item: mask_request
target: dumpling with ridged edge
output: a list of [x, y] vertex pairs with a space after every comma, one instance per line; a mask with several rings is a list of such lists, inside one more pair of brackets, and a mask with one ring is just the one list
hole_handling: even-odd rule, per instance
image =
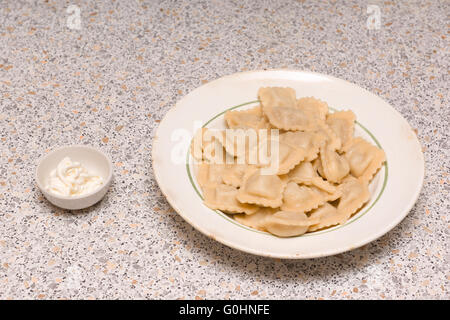
[[342, 148], [345, 148], [353, 139], [354, 129], [356, 117], [354, 113], [348, 110], [349, 111], [339, 111], [328, 115], [326, 121], [327, 125], [331, 128], [336, 135], [341, 140]]
[[261, 169], [250, 167], [244, 176], [242, 184], [237, 196], [237, 200], [243, 203], [255, 204], [260, 206], [276, 208], [282, 204], [283, 191], [284, 191], [287, 181], [286, 176], [268, 175], [263, 175]]
[[232, 110], [226, 112], [224, 117], [227, 124], [230, 129], [252, 129], [256, 130], [263, 129], [269, 129], [270, 125], [264, 115], [263, 116], [261, 105], [253, 108], [240, 111], [230, 111]]
[[344, 150], [345, 151], [344, 156], [347, 160], [350, 167], [350, 171], [352, 175], [365, 181], [370, 181], [374, 175], [382, 165], [385, 160], [385, 155], [384, 151], [371, 144], [365, 140], [358, 137], [353, 140]]
[[350, 171], [350, 167], [346, 158], [340, 155], [335, 151], [327, 145], [328, 146], [321, 147], [320, 152], [320, 157], [321, 173], [328, 181], [337, 183], [341, 182], [343, 178], [347, 176]]
[[240, 203], [236, 198], [238, 191], [235, 187], [223, 184], [216, 185], [208, 185], [202, 188], [204, 197], [204, 201], [205, 205], [214, 210], [219, 210], [223, 211], [227, 213], [246, 213], [250, 214], [254, 213], [258, 210], [258, 206], [252, 205], [250, 204]]
[[285, 211], [279, 211], [271, 215], [266, 217], [264, 227], [267, 231], [277, 236], [282, 237], [287, 237], [298, 236], [303, 234], [307, 232], [309, 227], [310, 226], [318, 222], [320, 220], [313, 218], [309, 218], [306, 214], [302, 213]]
[[266, 231], [265, 226], [265, 219], [279, 210], [278, 208], [274, 208], [260, 207], [255, 213], [249, 214], [239, 214], [233, 215], [233, 218], [238, 222], [246, 226], [262, 231]]
[[304, 98], [297, 101], [296, 98], [295, 92], [292, 88], [272, 87], [267, 87], [265, 88], [260, 88], [258, 94], [262, 107], [262, 111], [272, 125], [277, 128], [285, 130], [312, 130], [320, 123], [324, 123], [326, 114], [328, 107], [325, 113], [321, 103], [315, 103], [314, 98]]
[[307, 212], [318, 207], [328, 201], [333, 201], [337, 199], [342, 195], [339, 189], [333, 186], [331, 190], [324, 190], [316, 186], [309, 186], [299, 185], [294, 182], [289, 182], [286, 187], [283, 194], [283, 203], [280, 208], [285, 211], [300, 212]]
[[347, 220], [368, 201], [370, 200], [370, 193], [368, 187], [368, 182], [361, 179], [356, 178], [352, 176], [347, 176], [343, 181], [339, 188], [342, 195], [339, 201], [337, 208], [339, 215], [341, 215], [343, 220]]

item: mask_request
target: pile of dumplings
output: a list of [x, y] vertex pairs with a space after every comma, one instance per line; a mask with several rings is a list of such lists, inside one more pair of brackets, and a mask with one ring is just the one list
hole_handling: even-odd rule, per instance
[[[291, 88], [279, 87], [265, 87], [258, 90], [260, 105], [251, 109], [240, 111], [229, 111], [224, 115], [228, 130], [253, 130], [257, 133], [258, 144], [238, 149], [225, 138], [225, 131], [213, 134], [213, 138], [205, 139], [207, 133], [213, 129], [202, 128], [196, 135], [191, 151], [197, 161], [196, 168], [197, 181], [203, 192], [204, 204], [214, 210], [219, 210], [233, 216], [235, 220], [246, 226], [267, 232], [280, 237], [291, 237], [345, 223], [353, 215], [371, 198], [368, 185], [385, 160], [385, 152], [360, 137], [354, 137], [355, 114], [351, 111], [329, 112], [327, 103], [312, 97], [296, 98], [296, 92]], [[265, 174], [263, 170], [265, 165], [243, 161], [233, 161], [233, 159], [247, 159], [251, 149], [260, 147], [262, 129], [268, 132], [265, 139], [269, 142], [271, 129], [278, 129], [279, 156], [277, 170], [272, 174]], [[220, 156], [224, 161], [217, 163], [217, 150], [222, 151]]]

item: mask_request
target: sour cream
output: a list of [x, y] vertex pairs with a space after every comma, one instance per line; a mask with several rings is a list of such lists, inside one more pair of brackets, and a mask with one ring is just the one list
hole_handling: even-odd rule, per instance
[[46, 190], [56, 195], [73, 196], [83, 195], [95, 190], [100, 187], [103, 183], [102, 177], [88, 172], [79, 162], [73, 162], [69, 157], [65, 157], [50, 174], [47, 183]]

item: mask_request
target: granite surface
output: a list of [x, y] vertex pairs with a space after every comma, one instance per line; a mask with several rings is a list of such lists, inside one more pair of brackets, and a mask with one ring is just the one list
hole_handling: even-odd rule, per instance
[[[0, 299], [130, 298], [137, 299], [251, 299], [256, 298], [295, 299], [450, 299], [449, 235], [449, 67], [449, 1], [218, 1], [27, 1], [1, 0], [0, 8]], [[155, 182], [151, 162], [152, 138], [160, 120], [177, 100], [203, 83], [235, 72], [268, 68], [286, 68], [310, 70], [346, 79], [381, 96], [399, 111], [417, 131], [426, 158], [426, 177], [419, 199], [405, 220], [385, 236], [361, 248], [331, 257], [296, 261], [262, 258], [234, 250], [212, 240], [193, 229], [168, 204]], [[39, 158], [55, 146], [77, 143], [88, 144], [107, 152], [114, 160], [115, 180], [105, 199], [97, 205], [76, 213], [62, 210], [48, 203], [35, 185], [34, 172]], [[377, 10], [367, 12], [368, 5], [378, 5], [381, 20], [378, 28], [373, 23]], [[79, 8], [80, 23], [75, 19]]]

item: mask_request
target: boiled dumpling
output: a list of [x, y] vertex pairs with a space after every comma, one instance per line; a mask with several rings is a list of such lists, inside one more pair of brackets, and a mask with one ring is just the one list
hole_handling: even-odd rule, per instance
[[202, 162], [197, 165], [197, 180], [200, 186], [202, 187], [210, 185], [215, 185], [223, 183], [222, 174], [224, 170], [224, 164], [216, 164], [212, 163]]
[[240, 187], [242, 183], [243, 177], [249, 165], [245, 164], [240, 164], [234, 163], [236, 164], [224, 164], [221, 173], [221, 177], [224, 183], [235, 187]]
[[254, 108], [241, 111], [229, 111], [225, 113], [225, 119], [230, 129], [252, 129], [257, 130], [262, 129], [266, 129], [270, 128], [270, 124], [265, 117], [262, 112], [261, 105]]
[[279, 207], [282, 203], [282, 196], [287, 181], [285, 177], [280, 177], [276, 175], [265, 175], [261, 174], [261, 169], [251, 168], [244, 176], [242, 185], [237, 196], [238, 200], [243, 203], [248, 203], [260, 205], [266, 207], [270, 207], [274, 208]]
[[325, 117], [319, 103], [316, 105], [317, 109], [309, 101], [298, 103], [295, 96], [295, 91], [290, 88], [268, 87], [270, 88], [262, 88], [257, 92], [262, 105], [262, 111], [272, 125], [279, 129], [290, 130], [312, 130], [320, 123], [324, 122]]
[[311, 161], [317, 158], [319, 151], [320, 147], [325, 143], [325, 135], [317, 132], [309, 132], [297, 131], [295, 132], [289, 132], [283, 133], [279, 135], [279, 140], [282, 142], [303, 150], [305, 155], [305, 161]]
[[258, 210], [257, 206], [238, 202], [236, 198], [238, 193], [238, 189], [234, 187], [228, 185], [222, 184], [217, 185], [210, 185], [203, 187], [204, 201], [205, 205], [214, 210], [220, 210], [229, 213], [246, 213], [250, 214], [254, 213]]
[[316, 218], [320, 221], [318, 223], [310, 226], [308, 231], [314, 231], [339, 224], [342, 224], [346, 222], [348, 218], [347, 215], [339, 212], [336, 207], [328, 203], [326, 203], [318, 208], [310, 212], [309, 217], [312, 218]]
[[[269, 145], [266, 155], [266, 159], [258, 159], [263, 163], [258, 166], [274, 168], [273, 173], [280, 175], [288, 173], [292, 169], [298, 164], [305, 158], [305, 153], [303, 149], [294, 147], [294, 146], [278, 141], [278, 150], [274, 149], [275, 152], [273, 154], [271, 147], [277, 142], [271, 141], [270, 143], [262, 142], [264, 144]], [[265, 154], [264, 150], [262, 153]], [[258, 154], [261, 155], [261, 153]]]
[[318, 120], [318, 122], [322, 122], [325, 120], [328, 113], [328, 104], [325, 102], [320, 100], [313, 97], [304, 97], [297, 100], [297, 108], [305, 112], [308, 116], [309, 117]]
[[330, 188], [325, 190], [319, 187], [315, 186], [307, 186], [299, 185], [294, 182], [289, 182], [286, 187], [283, 194], [283, 204], [281, 205], [281, 209], [286, 211], [301, 212], [307, 212], [318, 207], [328, 201], [333, 201], [339, 198], [341, 194], [340, 190], [335, 187], [330, 185]]
[[276, 235], [280, 237], [285, 237], [298, 236], [303, 234], [308, 231], [309, 226], [314, 224], [319, 221], [316, 219], [310, 219], [307, 215], [303, 213], [283, 211], [279, 211], [272, 215], [265, 217], [265, 229], [271, 233]]
[[351, 111], [340, 111], [328, 115], [326, 121], [326, 122], [336, 135], [340, 139], [342, 144], [342, 148], [345, 148], [353, 139], [354, 130], [354, 126], [356, 118], [355, 114]]
[[264, 113], [264, 108], [281, 107], [291, 108], [295, 108], [297, 103], [296, 98], [296, 94], [294, 89], [285, 87], [266, 87], [264, 88], [260, 88], [258, 92], [258, 96], [261, 101]]
[[380, 149], [361, 138], [355, 138], [348, 146], [345, 150], [345, 154], [344, 155], [348, 162], [350, 167], [350, 171], [353, 176], [358, 177], [365, 181], [370, 181], [373, 176], [382, 165], [385, 160], [385, 155], [384, 151]]
[[194, 158], [198, 161], [206, 161], [216, 163], [224, 163], [227, 157], [225, 149], [223, 147], [224, 131], [218, 130], [213, 130], [206, 128], [200, 128], [196, 133], [193, 139], [191, 146], [191, 153]]
[[350, 168], [348, 163], [345, 157], [341, 156], [335, 151], [327, 145], [328, 146], [321, 147], [320, 152], [320, 163], [321, 167], [319, 168], [321, 175], [329, 181], [339, 183], [342, 179], [348, 175]]
[[248, 214], [239, 214], [233, 215], [233, 218], [238, 222], [244, 225], [258, 230], [265, 231], [265, 219], [269, 216], [278, 211], [280, 210], [278, 209], [262, 207], [255, 212], [256, 213]]
[[341, 191], [342, 195], [339, 201], [337, 208], [338, 212], [343, 218], [343, 220], [347, 220], [370, 199], [370, 194], [367, 182], [356, 178], [352, 176], [348, 176], [339, 187]]

